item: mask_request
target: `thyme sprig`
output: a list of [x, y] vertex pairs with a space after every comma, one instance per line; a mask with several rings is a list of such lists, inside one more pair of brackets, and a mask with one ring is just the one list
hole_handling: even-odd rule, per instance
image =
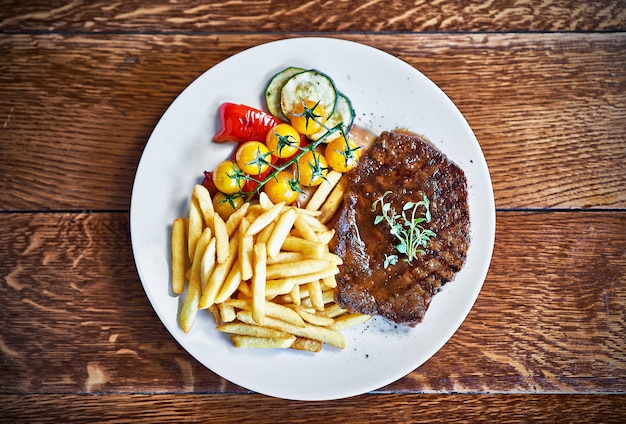
[[[387, 190], [383, 195], [379, 196], [372, 204], [372, 211], [376, 212], [380, 203], [381, 207], [381, 214], [376, 216], [373, 223], [377, 225], [384, 221], [389, 225], [390, 233], [400, 242], [395, 246], [398, 253], [406, 255], [404, 261], [410, 264], [417, 255], [425, 253], [424, 249], [427, 245], [431, 238], [437, 235], [431, 230], [427, 229], [422, 226], [423, 222], [431, 222], [430, 202], [426, 195], [423, 195], [423, 200], [416, 202], [409, 202], [405, 203], [400, 214], [397, 214], [395, 210], [391, 207], [391, 203], [386, 203], [384, 198], [392, 192]], [[394, 254], [389, 255], [385, 254], [384, 268], [396, 264], [398, 260], [398, 256]], [[418, 214], [419, 208], [423, 208], [423, 212]]]

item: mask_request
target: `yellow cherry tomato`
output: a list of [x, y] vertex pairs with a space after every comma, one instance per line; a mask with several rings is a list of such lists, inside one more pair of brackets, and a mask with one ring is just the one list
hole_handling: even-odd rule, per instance
[[250, 141], [240, 144], [236, 152], [235, 159], [237, 166], [246, 174], [255, 176], [263, 173], [269, 168], [270, 160], [270, 152], [265, 144], [258, 141]]
[[267, 133], [266, 140], [266, 145], [274, 157], [279, 158], [286, 158], [292, 156], [298, 152], [298, 147], [300, 144], [300, 135], [294, 127], [286, 123], [282, 123], [274, 127]]
[[301, 184], [308, 187], [317, 186], [322, 182], [328, 173], [328, 164], [324, 156], [318, 152], [314, 151], [309, 151], [299, 158], [297, 162], [294, 166], [294, 173], [298, 178]]
[[227, 194], [233, 194], [239, 192], [243, 186], [245, 180], [241, 174], [241, 172], [234, 161], [228, 160], [218, 164], [213, 173], [213, 181], [216, 188], [221, 192]]
[[217, 192], [213, 197], [213, 205], [215, 210], [225, 222], [228, 219], [232, 213], [243, 205], [244, 201], [241, 196], [236, 195], [234, 196], [228, 196], [221, 192]]
[[292, 126], [300, 133], [309, 136], [314, 134], [322, 130], [327, 118], [326, 112], [322, 105], [310, 100], [305, 100], [302, 102], [298, 103], [288, 117]]
[[297, 181], [291, 173], [287, 171], [280, 171], [275, 177], [270, 179], [263, 187], [264, 191], [273, 203], [278, 203], [283, 201], [288, 205], [292, 204], [298, 196]]
[[330, 141], [326, 146], [324, 155], [330, 167], [339, 172], [344, 173], [354, 168], [357, 164], [361, 154], [360, 148], [356, 144], [354, 141], [347, 137], [340, 136]]

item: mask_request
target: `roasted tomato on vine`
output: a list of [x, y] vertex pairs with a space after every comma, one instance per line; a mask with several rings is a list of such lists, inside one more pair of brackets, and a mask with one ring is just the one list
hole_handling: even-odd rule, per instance
[[219, 214], [222, 219], [226, 221], [230, 216], [233, 212], [243, 205], [244, 201], [241, 196], [237, 195], [226, 195], [223, 193], [219, 192], [213, 196], [213, 206], [215, 211]]
[[292, 113], [288, 117], [292, 126], [300, 133], [309, 136], [315, 134], [323, 129], [323, 125], [326, 121], [326, 112], [321, 105], [310, 100], [304, 100], [296, 105]]
[[328, 143], [325, 148], [324, 155], [330, 167], [339, 172], [344, 173], [354, 168], [358, 163], [361, 154], [360, 149], [361, 146], [357, 146], [354, 141], [347, 137], [340, 136], [335, 138]]
[[287, 158], [292, 156], [298, 152], [298, 148], [301, 143], [301, 136], [295, 128], [286, 123], [282, 123], [269, 130], [266, 137], [266, 145], [274, 157], [279, 158]]
[[266, 145], [258, 141], [249, 141], [240, 145], [237, 149], [235, 157], [235, 160], [238, 166], [244, 173], [254, 176], [259, 175], [268, 170], [272, 159], [270, 151]]
[[286, 171], [280, 171], [264, 185], [263, 189], [264, 191], [273, 203], [278, 203], [283, 201], [288, 205], [292, 204], [297, 199], [299, 190], [298, 187], [298, 180], [294, 178], [293, 173]]
[[219, 191], [225, 194], [233, 194], [241, 191], [245, 182], [245, 179], [241, 171], [234, 161], [226, 160], [217, 165], [217, 166], [213, 172], [213, 183]]
[[219, 110], [221, 129], [214, 137], [214, 141], [220, 143], [229, 141], [242, 142], [253, 140], [264, 140], [268, 131], [283, 121], [270, 114], [255, 108], [245, 105], [226, 102], [221, 105]]
[[324, 156], [318, 152], [314, 151], [308, 151], [298, 159], [294, 167], [294, 175], [296, 175], [302, 185], [309, 187], [317, 186], [322, 182], [328, 173], [328, 165]]

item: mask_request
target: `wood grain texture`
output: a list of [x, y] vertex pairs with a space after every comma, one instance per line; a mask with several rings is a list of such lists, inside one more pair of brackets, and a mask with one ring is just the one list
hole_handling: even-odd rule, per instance
[[433, 2], [425, 0], [407, 1], [372, 0], [368, 1], [336, 0], [311, 0], [298, 2], [296, 6], [289, 0], [268, 0], [244, 2], [234, 1], [212, 1], [208, 2], [186, 1], [129, 1], [121, 2], [62, 0], [26, 3], [19, 0], [5, 0], [0, 11], [0, 31], [109, 32], [270, 32], [339, 32], [428, 31], [591, 31], [624, 30], [626, 26], [626, 1], [612, 0], [600, 2], [568, 0], [556, 0], [539, 2], [530, 0], [491, 0], [483, 2], [468, 2], [460, 0]]
[[190, 394], [169, 395], [147, 394], [125, 395], [46, 395], [21, 396], [0, 395], [0, 412], [8, 422], [68, 423], [97, 421], [114, 422], [186, 423], [207, 422], [234, 423], [248, 422], [263, 423], [289, 422], [294, 424], [315, 422], [334, 423], [412, 422], [427, 423], [437, 422], [452, 423], [544, 423], [557, 424], [585, 423], [622, 424], [626, 415], [626, 395], [541, 395], [489, 394], [479, 395], [445, 394], [400, 395], [396, 394], [368, 395], [327, 402], [297, 402], [281, 400], [252, 394], [243, 396], [226, 394], [222, 395]]
[[[281, 38], [285, 35], [205, 35], [199, 36], [144, 34], [14, 35], [0, 35], [0, 175], [0, 210], [128, 210], [134, 171], [149, 134], [168, 105], [193, 79], [222, 60], [248, 47]], [[475, 132], [489, 164], [498, 208], [626, 208], [626, 55], [626, 34], [603, 34], [466, 34], [346, 35], [341, 37], [380, 48], [408, 62], [438, 84], [455, 102]], [[367, 110], [367, 105], [354, 105], [360, 111]]]
[[[383, 392], [496, 393], [626, 393], [626, 255], [626, 214], [605, 212], [499, 212], [494, 257], [482, 291], [468, 318], [448, 343], [430, 361], [400, 380], [378, 391]], [[124, 213], [16, 213], [0, 213], [0, 246], [0, 298], [4, 299], [0, 314], [0, 393], [151, 393], [155, 392], [246, 393], [243, 389], [225, 381], [200, 365], [177, 344], [154, 314], [135, 271], [128, 236], [128, 215]]]

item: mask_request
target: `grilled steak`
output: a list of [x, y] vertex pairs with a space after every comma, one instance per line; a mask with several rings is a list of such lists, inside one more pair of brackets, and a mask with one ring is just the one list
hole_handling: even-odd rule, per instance
[[[470, 221], [467, 199], [467, 182], [463, 171], [427, 140], [419, 136], [401, 132], [383, 132], [356, 168], [349, 174], [343, 208], [336, 224], [335, 251], [344, 261], [337, 279], [335, 299], [341, 306], [354, 312], [382, 316], [394, 322], [414, 326], [421, 322], [432, 298], [447, 282], [451, 281], [464, 264], [470, 241], [469, 231]], [[388, 224], [384, 221], [374, 225], [374, 218], [381, 210], [372, 211], [372, 203], [387, 191], [392, 191], [385, 199], [400, 214], [404, 203], [420, 201], [425, 193], [430, 201], [431, 221], [422, 225], [436, 233], [424, 249], [411, 263], [406, 263], [394, 247], [399, 243], [390, 232]], [[385, 256], [398, 253], [399, 261], [384, 268]]]

